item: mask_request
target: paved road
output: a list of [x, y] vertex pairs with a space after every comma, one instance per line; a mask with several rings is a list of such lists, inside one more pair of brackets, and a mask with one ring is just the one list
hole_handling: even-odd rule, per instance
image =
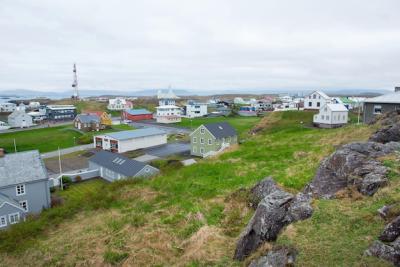
[[178, 127], [163, 125], [158, 124], [154, 122], [149, 122], [144, 121], [140, 122], [132, 122], [129, 124], [136, 128], [144, 128], [153, 127], [158, 128], [165, 131], [169, 134], [176, 134], [178, 133], [183, 134], [187, 134], [191, 132], [190, 129]]
[[[79, 151], [84, 150], [91, 149], [93, 148], [93, 144], [88, 144], [84, 145], [76, 146], [60, 150], [62, 156], [63, 155], [68, 154]], [[58, 156], [58, 150], [56, 151], [54, 151], [41, 154], [42, 159], [56, 157]]]
[[188, 143], [168, 143], [168, 144], [151, 148], [144, 149], [146, 154], [158, 157], [164, 157], [175, 154], [179, 154], [186, 153], [190, 152], [190, 144]]
[[159, 159], [159, 157], [146, 154], [135, 158], [134, 159], [141, 162], [149, 162], [154, 160]]

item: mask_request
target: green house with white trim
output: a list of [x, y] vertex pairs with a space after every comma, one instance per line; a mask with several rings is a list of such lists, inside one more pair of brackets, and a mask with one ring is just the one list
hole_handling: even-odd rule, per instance
[[232, 145], [238, 143], [238, 138], [236, 130], [227, 122], [218, 122], [214, 123], [204, 124], [200, 126], [190, 134], [191, 148], [191, 155], [202, 157], [206, 157], [214, 155], [219, 152]]

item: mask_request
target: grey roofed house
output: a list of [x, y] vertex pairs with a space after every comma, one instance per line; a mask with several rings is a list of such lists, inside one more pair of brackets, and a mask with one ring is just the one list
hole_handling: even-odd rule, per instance
[[7, 154], [6, 154], [0, 158], [0, 188], [11, 185], [32, 182], [45, 179], [48, 179], [47, 171], [42, 161], [38, 150], [29, 151]]
[[153, 127], [148, 127], [150, 128], [145, 128], [141, 129], [124, 131], [109, 133], [105, 134], [105, 135], [113, 138], [119, 140], [123, 140], [141, 137], [145, 137], [155, 135], [165, 134], [166, 132], [157, 128]]
[[83, 123], [100, 123], [100, 119], [99, 116], [95, 115], [85, 114], [78, 114], [76, 117], [76, 119], [78, 119]]
[[387, 94], [367, 99], [364, 101], [363, 114], [363, 119], [364, 123], [368, 123], [372, 121], [377, 115], [385, 113], [396, 110], [400, 110], [400, 92], [396, 92], [388, 94]]
[[157, 174], [159, 170], [145, 163], [130, 159], [122, 155], [102, 150], [95, 153], [95, 155], [89, 159], [89, 169], [92, 170], [99, 169], [100, 176], [105, 179], [111, 182], [117, 180], [129, 177], [150, 176]]
[[36, 150], [32, 151], [19, 152], [10, 154], [4, 154], [3, 150], [0, 150], [0, 229], [8, 227], [10, 225], [18, 222], [25, 218], [26, 214], [31, 213], [36, 214], [51, 206], [49, 182], [47, 171], [40, 156], [39, 151]]
[[216, 138], [218, 139], [226, 137], [236, 136], [237, 134], [236, 130], [228, 123], [226, 122], [218, 122], [214, 123], [204, 124], [204, 128], [205, 126], [209, 132]]

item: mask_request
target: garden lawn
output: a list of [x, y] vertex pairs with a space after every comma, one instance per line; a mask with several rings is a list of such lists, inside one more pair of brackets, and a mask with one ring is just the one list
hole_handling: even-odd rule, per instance
[[[371, 126], [350, 124], [343, 128], [331, 129], [319, 129], [310, 127], [313, 113], [293, 111], [289, 112], [274, 112], [259, 123], [264, 128], [255, 135], [245, 135], [252, 119], [254, 124], [258, 118], [231, 118], [231, 123], [242, 129], [243, 143], [218, 157], [201, 160], [197, 164], [185, 167], [176, 164], [162, 170], [161, 174], [151, 179], [124, 181], [102, 185], [96, 191], [86, 190], [84, 183], [72, 187], [64, 192], [66, 201], [65, 206], [57, 207], [43, 213], [41, 217], [49, 218], [49, 226], [44, 233], [33, 232], [35, 220], [30, 220], [13, 228], [5, 234], [0, 233], [0, 243], [11, 244], [7, 246], [0, 246], [0, 255], [6, 265], [103, 265], [107, 263], [143, 266], [155, 265], [206, 266], [240, 266], [232, 258], [237, 238], [254, 212], [246, 204], [247, 189], [270, 174], [285, 189], [294, 193], [300, 191], [312, 179], [321, 160], [332, 152], [339, 145], [358, 140], [366, 140], [375, 129]], [[317, 200], [313, 203], [315, 210], [313, 217], [288, 227], [278, 239], [278, 243], [294, 245], [299, 251], [298, 266], [386, 266], [385, 262], [375, 258], [362, 256], [364, 251], [385, 225], [376, 212], [376, 208], [399, 200], [399, 159], [387, 159], [387, 165], [396, 170], [390, 175], [392, 184], [372, 197], [363, 197], [355, 199]], [[76, 216], [61, 220], [62, 213], [56, 211], [77, 202], [79, 198], [80, 208], [75, 207]], [[18, 248], [20, 244], [26, 244], [27, 240], [36, 245], [13, 251], [14, 246]], [[199, 119], [196, 123], [200, 125], [206, 119]], [[52, 226], [52, 221], [57, 221], [59, 225]], [[21, 228], [26, 230], [21, 235]]]
[[53, 151], [60, 149], [71, 147], [78, 145], [79, 138], [85, 136], [89, 143], [92, 141], [93, 135], [110, 132], [126, 130], [132, 130], [133, 128], [128, 125], [115, 125], [110, 129], [98, 132], [90, 132], [83, 134], [77, 131], [70, 124], [61, 126], [29, 130], [7, 133], [0, 133], [0, 147], [4, 148], [8, 152], [14, 152], [14, 138], [17, 146], [17, 151], [38, 150], [42, 153]]

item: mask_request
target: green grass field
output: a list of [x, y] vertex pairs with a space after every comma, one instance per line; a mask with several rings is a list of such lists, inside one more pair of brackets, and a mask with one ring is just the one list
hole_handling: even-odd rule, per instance
[[224, 117], [202, 118], [193, 118], [195, 119], [182, 118], [182, 122], [174, 124], [177, 126], [189, 128], [194, 129], [203, 124], [209, 123], [220, 122], [225, 121], [231, 124], [240, 134], [243, 133], [248, 130], [254, 125], [262, 119], [259, 117], [244, 117], [236, 116], [234, 117]]
[[[287, 190], [294, 193], [299, 191], [312, 179], [321, 160], [332, 152], [339, 145], [358, 140], [366, 140], [375, 129], [371, 126], [351, 124], [345, 127], [334, 129], [319, 129], [311, 127], [312, 112], [274, 112], [258, 123], [264, 128], [255, 135], [250, 136], [245, 133], [258, 121], [248, 122], [249, 118], [231, 122], [240, 125], [244, 141], [240, 146], [229, 151], [216, 158], [202, 160], [197, 164], [186, 167], [175, 166], [163, 169], [163, 173], [150, 180], [123, 181], [110, 184], [91, 182], [76, 184], [61, 194], [67, 199], [64, 205], [42, 213], [39, 220], [29, 220], [25, 223], [16, 225], [9, 231], [0, 234], [0, 255], [7, 266], [26, 265], [100, 265], [110, 262], [127, 265], [235, 266], [243, 265], [232, 260], [236, 240], [254, 212], [246, 204], [246, 190], [265, 177], [270, 175]], [[278, 238], [277, 243], [293, 245], [299, 252], [296, 266], [388, 266], [385, 262], [375, 258], [363, 256], [363, 252], [376, 237], [386, 223], [377, 216], [376, 208], [400, 200], [399, 185], [400, 162], [398, 158], [387, 158], [384, 163], [392, 168], [391, 185], [377, 193], [374, 197], [361, 196], [355, 199], [317, 200], [313, 201], [314, 213], [312, 218], [289, 226]], [[36, 229], [44, 223], [46, 227]]]
[[[17, 146], [17, 151], [24, 151], [37, 149], [42, 153], [58, 150], [58, 146], [61, 149], [79, 145], [78, 140], [82, 135], [81, 133], [74, 130], [71, 125], [66, 125], [54, 127], [28, 130], [9, 133], [4, 133], [0, 134], [0, 147], [4, 148], [8, 152], [14, 152], [14, 138]], [[125, 130], [134, 129], [127, 125], [115, 125], [110, 129], [100, 132], [89, 132], [85, 134], [90, 141], [93, 135], [101, 133]]]

